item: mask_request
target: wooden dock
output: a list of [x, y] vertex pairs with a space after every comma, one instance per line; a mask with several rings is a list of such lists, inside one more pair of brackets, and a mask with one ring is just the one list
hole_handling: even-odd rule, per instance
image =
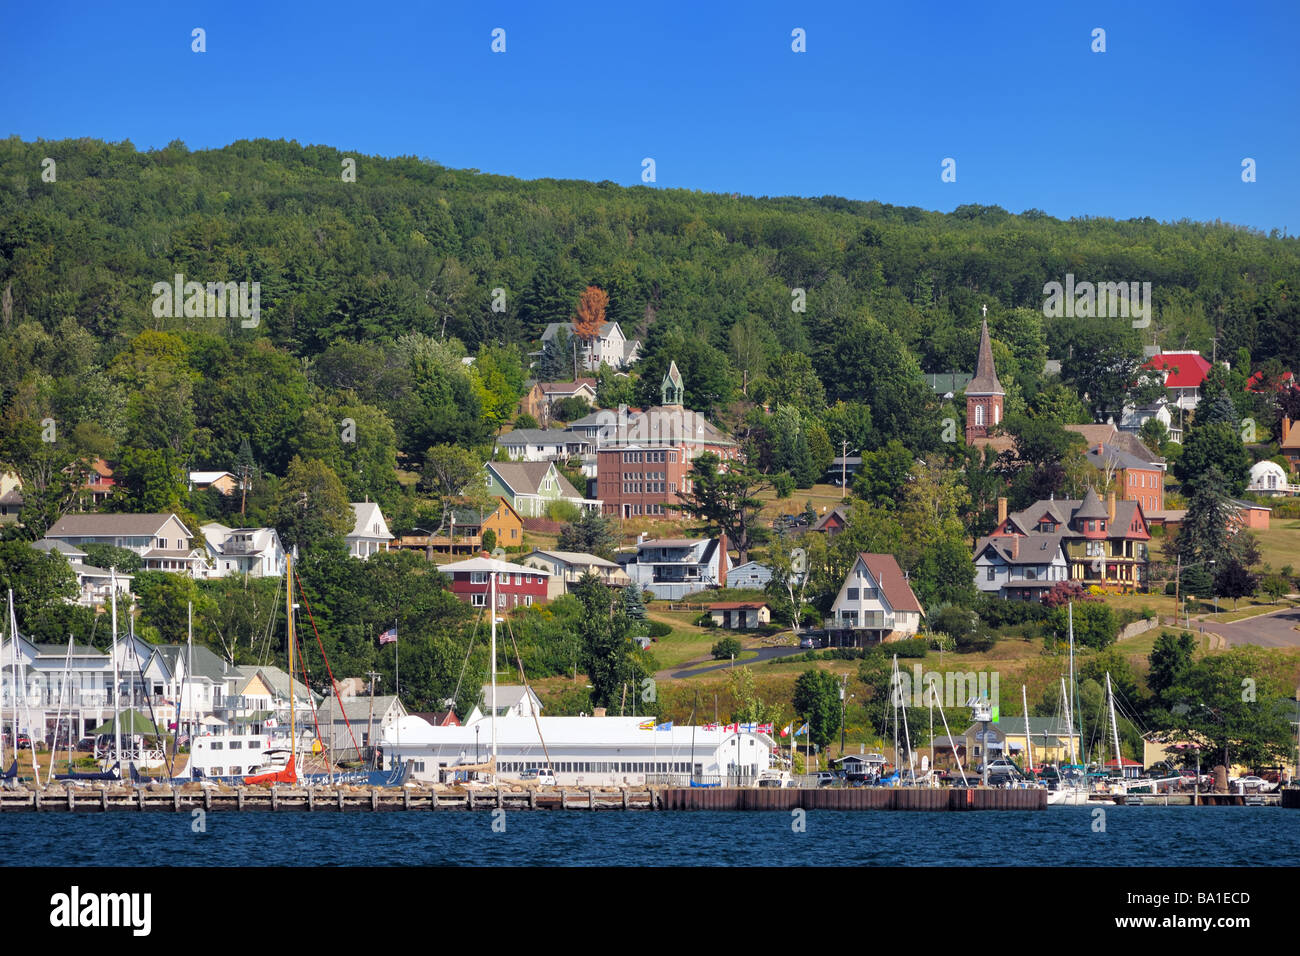
[[658, 788], [626, 789], [566, 788], [433, 790], [416, 788], [278, 787], [205, 788], [189, 785], [182, 787], [64, 787], [0, 792], [0, 811], [57, 812], [158, 811], [170, 812], [227, 811], [389, 812], [393, 811], [556, 810], [718, 810], [722, 811], [879, 810], [945, 811], [952, 810], [1045, 810], [1046, 790], [862, 788], [780, 789], [721, 788], [675, 789]]
[[910, 790], [906, 788], [824, 788], [820, 790], [753, 790], [746, 788], [606, 790], [567, 787], [526, 790], [479, 788], [472, 790], [424, 790], [420, 788], [308, 787], [154, 787], [65, 787], [0, 792], [0, 810], [43, 813], [99, 813], [122, 810], [186, 813], [196, 810], [306, 810], [310, 813], [337, 813], [346, 810], [375, 813], [397, 810], [848, 810], [1039, 810], [1047, 808], [1047, 791], [1017, 790]]

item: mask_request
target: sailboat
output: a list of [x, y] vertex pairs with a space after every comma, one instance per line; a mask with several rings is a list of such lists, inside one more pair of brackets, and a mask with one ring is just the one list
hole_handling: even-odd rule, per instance
[[[114, 763], [107, 767], [102, 766], [99, 771], [80, 772], [69, 770], [66, 774], [54, 774], [54, 780], [77, 781], [117, 781], [121, 779], [121, 736], [120, 725], [121, 721], [118, 676], [117, 613], [115, 568], [111, 568], [111, 610], [113, 673], [113, 693], [115, 748], [113, 753]], [[51, 769], [54, 764], [51, 756]]]
[[[1062, 697], [1065, 719], [1068, 730], [1072, 765], [1078, 767], [1078, 754], [1076, 749], [1071, 701], [1071, 694], [1075, 691], [1072, 601], [1068, 606], [1069, 668], [1070, 686], [1068, 693], [1062, 680]], [[1065, 805], [1087, 805], [1089, 798], [1089, 790], [1084, 779], [1062, 777], [1056, 789], [1048, 791], [1048, 806]], [[1081, 725], [1078, 741], [1082, 742], [1082, 727]]]
[[292, 555], [286, 555], [286, 590], [287, 628], [290, 717], [290, 748], [283, 766], [276, 761], [278, 751], [268, 751], [267, 756], [272, 762], [262, 765], [252, 775], [243, 777], [243, 782], [248, 785], [294, 784], [298, 782], [296, 763], [296, 717], [293, 678], [295, 671], [295, 651], [294, 636]]

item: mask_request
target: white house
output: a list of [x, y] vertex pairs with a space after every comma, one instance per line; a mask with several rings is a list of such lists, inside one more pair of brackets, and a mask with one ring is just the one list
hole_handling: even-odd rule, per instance
[[[508, 685], [498, 684], [496, 688], [496, 709], [498, 717], [532, 717], [541, 713], [543, 705], [531, 688], [521, 685]], [[492, 690], [490, 683], [481, 686], [480, 703], [475, 706], [468, 718], [464, 723], [468, 724], [478, 720], [489, 714]]]
[[[622, 369], [634, 363], [639, 356], [640, 344], [638, 340], [628, 340], [617, 322], [604, 322], [600, 328], [595, 339], [590, 344], [579, 341], [575, 336], [572, 340], [577, 351], [579, 363], [584, 370], [591, 371], [603, 364], [615, 369]], [[552, 340], [562, 327], [572, 335], [573, 329], [571, 323], [549, 323], [540, 338], [544, 344]]]
[[859, 553], [832, 606], [832, 616], [827, 625], [832, 644], [860, 646], [869, 640], [879, 641], [910, 636], [917, 633], [923, 611], [896, 559], [890, 554]]
[[982, 592], [1013, 600], [1039, 600], [1057, 584], [1070, 578], [1069, 562], [1065, 544], [1066, 536], [1062, 531], [1024, 535], [992, 535], [979, 539], [975, 551], [976, 588]]
[[377, 503], [351, 503], [355, 518], [354, 529], [346, 538], [350, 553], [354, 557], [365, 559], [381, 551], [387, 551], [393, 536], [389, 531], [386, 521]]
[[335, 759], [351, 759], [356, 756], [355, 749], [381, 744], [386, 731], [408, 713], [398, 698], [392, 695], [366, 696], [344, 697], [341, 704], [333, 695], [328, 695], [317, 711], [316, 720], [320, 727], [323, 741]]
[[564, 429], [516, 429], [497, 438], [495, 448], [503, 450], [512, 461], [536, 462], [567, 459], [593, 454], [595, 445], [592, 441], [579, 434]]
[[209, 565], [207, 577], [218, 578], [233, 574], [254, 577], [276, 577], [284, 575], [286, 566], [285, 551], [277, 533], [274, 528], [232, 528], [213, 522], [199, 527], [207, 547]]
[[201, 578], [207, 567], [204, 550], [191, 547], [193, 536], [174, 514], [104, 514], [89, 513], [64, 515], [46, 533], [45, 538], [77, 546], [99, 543], [130, 549], [142, 557], [143, 570], [177, 572]]
[[1280, 495], [1300, 493], [1300, 484], [1290, 483], [1288, 471], [1275, 462], [1268, 460], [1262, 460], [1251, 467], [1249, 483], [1246, 490], [1262, 494]]
[[179, 721], [180, 726], [190, 734], [199, 733], [221, 722], [219, 718], [214, 719], [214, 712], [222, 706], [227, 689], [228, 665], [208, 648], [198, 645], [191, 648], [185, 644], [155, 645], [143, 672], [147, 690], [155, 700], [154, 713], [161, 726]]
[[57, 552], [65, 558], [76, 576], [77, 596], [68, 601], [89, 608], [106, 607], [110, 604], [115, 584], [120, 606], [125, 607], [131, 600], [130, 584], [134, 576], [118, 571], [105, 570], [85, 563], [86, 552], [64, 541], [45, 538], [32, 543], [32, 548], [49, 553]]
[[639, 540], [635, 554], [619, 554], [619, 560], [634, 585], [650, 591], [659, 599], [677, 600], [690, 593], [699, 592], [711, 587], [726, 587], [728, 583], [728, 559], [725, 535], [718, 538]]
[[520, 562], [526, 567], [531, 567], [548, 571], [548, 599], [554, 599], [572, 590], [573, 586], [588, 572], [596, 574], [608, 586], [623, 588], [630, 583], [630, 578], [618, 564], [591, 554], [552, 550], [548, 551], [536, 549]]

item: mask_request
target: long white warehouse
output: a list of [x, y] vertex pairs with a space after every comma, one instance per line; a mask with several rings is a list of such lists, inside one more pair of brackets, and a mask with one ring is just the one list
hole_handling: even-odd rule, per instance
[[[701, 782], [744, 785], [769, 768], [776, 743], [770, 735], [730, 724], [713, 728], [661, 725], [656, 730], [653, 719], [636, 717], [528, 717], [497, 717], [497, 775], [504, 783], [524, 771], [550, 767], [559, 786], [635, 786], [655, 782], [687, 786], [692, 777]], [[481, 768], [491, 760], [492, 721], [489, 715], [462, 726], [434, 726], [419, 717], [407, 716], [394, 723], [384, 732], [384, 766], [391, 769], [397, 760], [411, 762], [413, 780], [451, 782], [467, 774], [458, 767]]]

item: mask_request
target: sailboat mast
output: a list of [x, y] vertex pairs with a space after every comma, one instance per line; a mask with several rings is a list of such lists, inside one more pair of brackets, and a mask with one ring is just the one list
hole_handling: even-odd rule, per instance
[[[1074, 671], [1074, 644], [1072, 606], [1072, 601], [1067, 604], [1068, 613], [1069, 658], [1070, 680], [1070, 690], [1071, 700], [1070, 709], [1079, 721], [1079, 740], [1081, 748], [1083, 743], [1083, 735], [1082, 716], [1078, 711], [1077, 690], [1077, 684]], [[1073, 733], [1073, 724], [1071, 724], [1071, 732]]]
[[293, 687], [294, 679], [294, 645], [293, 588], [292, 556], [286, 554], [286, 593], [287, 615], [288, 669], [289, 673], [288, 688], [290, 708], [290, 736], [291, 762], [296, 762], [296, 721], [294, 691]]
[[497, 733], [497, 696], [496, 673], [497, 668], [496, 635], [496, 627], [497, 621], [496, 612], [497, 600], [496, 595], [497, 573], [494, 568], [490, 573], [490, 605], [489, 609], [491, 619], [490, 636], [491, 682], [490, 694], [491, 720], [491, 744], [492, 782], [496, 783], [497, 749], [498, 742]]
[[1119, 768], [1121, 781], [1124, 775], [1123, 770], [1122, 757], [1119, 740], [1117, 722], [1116, 722], [1113, 691], [1109, 672], [1107, 672], [1107, 694], [1109, 702], [1109, 709], [1115, 749], [1117, 767]]
[[1061, 683], [1062, 699], [1065, 712], [1065, 720], [1069, 735], [1069, 741], [1071, 757], [1071, 763], [1078, 764], [1078, 754], [1074, 735], [1071, 709], [1069, 695], [1066, 689], [1064, 678], [1062, 678]]
[[[18, 669], [16, 655], [16, 638], [18, 634], [13, 599], [13, 592], [11, 588], [8, 593], [8, 603], [9, 621], [12, 645], [14, 649], [13, 654], [15, 682], [18, 677]], [[37, 763], [35, 741], [31, 740], [31, 752], [34, 778], [37, 786], [41, 785], [39, 767]], [[18, 720], [18, 711], [17, 698], [15, 694], [14, 721], [14, 739], [15, 755], [17, 752]], [[29, 735], [30, 737], [30, 713], [28, 713]], [[24, 713], [27, 711], [24, 695]]]
[[111, 568], [111, 614], [113, 669], [113, 689], [115, 760], [121, 760], [121, 733], [120, 726], [118, 650], [117, 636], [118, 630], [115, 568]]
[[1024, 717], [1026, 741], [1026, 750], [1027, 758], [1026, 769], [1029, 770], [1033, 765], [1033, 757], [1027, 701], [1026, 685], [1022, 684], [1022, 704], [1024, 712]]

